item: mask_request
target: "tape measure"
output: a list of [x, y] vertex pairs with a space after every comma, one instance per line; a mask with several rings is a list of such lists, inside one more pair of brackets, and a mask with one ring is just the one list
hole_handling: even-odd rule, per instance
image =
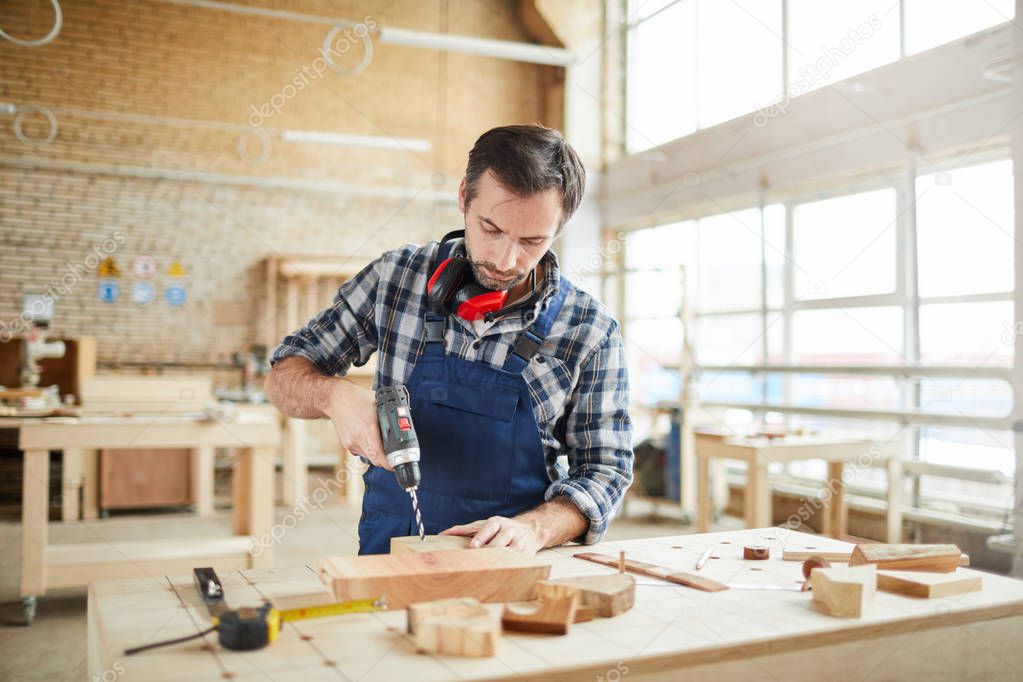
[[378, 611], [387, 607], [383, 599], [363, 599], [298, 608], [279, 610], [268, 604], [258, 607], [246, 607], [224, 611], [213, 617], [213, 624], [218, 634], [218, 642], [227, 649], [241, 651], [258, 649], [266, 646], [276, 640], [285, 622], [342, 615], [354, 613]]
[[228, 650], [243, 651], [261, 649], [276, 640], [285, 622], [383, 610], [388, 608], [384, 597], [355, 600], [288, 609], [278, 609], [268, 602], [260, 606], [228, 609], [225, 602], [223, 586], [213, 568], [195, 568], [194, 575], [196, 587], [210, 614], [212, 625], [209, 629], [185, 637], [145, 645], [126, 650], [125, 654], [130, 655], [151, 649], [196, 639], [217, 631], [219, 644]]

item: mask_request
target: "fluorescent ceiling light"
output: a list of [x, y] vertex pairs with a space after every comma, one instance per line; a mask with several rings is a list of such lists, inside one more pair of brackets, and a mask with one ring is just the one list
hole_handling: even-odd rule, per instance
[[525, 43], [424, 32], [383, 26], [380, 30], [379, 39], [381, 43], [471, 54], [531, 63], [567, 67], [575, 62], [574, 52], [566, 49]]
[[352, 135], [317, 131], [291, 130], [286, 130], [281, 131], [281, 140], [291, 142], [302, 142], [334, 145], [424, 152], [429, 151], [432, 146], [429, 140], [410, 138], [400, 138], [380, 136]]

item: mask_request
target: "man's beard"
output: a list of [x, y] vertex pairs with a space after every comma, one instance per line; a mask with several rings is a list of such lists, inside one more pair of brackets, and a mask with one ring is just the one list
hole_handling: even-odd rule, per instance
[[484, 267], [488, 270], [503, 275], [507, 274], [502, 272], [491, 263], [484, 261], [475, 261], [470, 259], [471, 264], [474, 276], [477, 282], [484, 287], [496, 291], [501, 291], [510, 290], [524, 281], [528, 276], [530, 272], [521, 273], [513, 276], [513, 278], [507, 281], [501, 281], [493, 279], [484, 272]]

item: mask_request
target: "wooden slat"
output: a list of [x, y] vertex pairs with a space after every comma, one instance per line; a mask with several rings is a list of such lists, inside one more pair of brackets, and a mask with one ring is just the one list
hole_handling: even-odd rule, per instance
[[[673, 570], [652, 564], [630, 559], [625, 559], [625, 569], [630, 572], [660, 579], [704, 591], [715, 592], [729, 589], [727, 585], [702, 576]], [[585, 552], [572, 555], [576, 558], [585, 560], [616, 568], [619, 566], [619, 558], [611, 556]]]

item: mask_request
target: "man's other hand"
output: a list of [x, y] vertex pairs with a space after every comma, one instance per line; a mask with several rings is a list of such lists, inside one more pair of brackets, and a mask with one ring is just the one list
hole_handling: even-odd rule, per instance
[[533, 524], [516, 519], [499, 516], [494, 516], [485, 520], [481, 520], [468, 524], [451, 527], [441, 532], [441, 535], [455, 535], [472, 537], [470, 544], [471, 548], [488, 547], [494, 548], [510, 547], [524, 554], [530, 555], [534, 554], [545, 546], [538, 529], [534, 528]]

